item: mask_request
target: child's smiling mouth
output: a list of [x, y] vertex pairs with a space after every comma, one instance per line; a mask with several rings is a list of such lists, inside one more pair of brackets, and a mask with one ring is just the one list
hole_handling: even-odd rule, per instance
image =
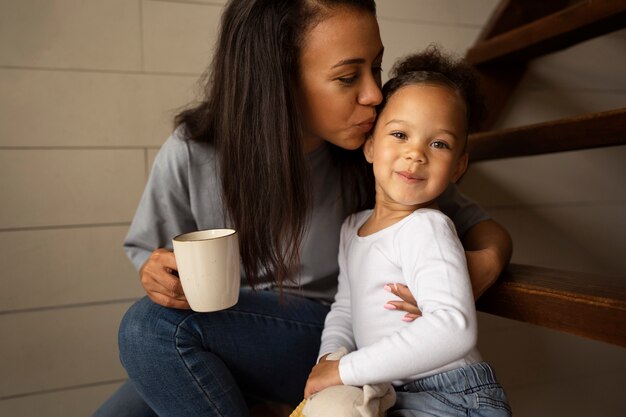
[[426, 178], [422, 175], [408, 171], [396, 171], [396, 174], [404, 181], [410, 184], [413, 184], [418, 183], [425, 180]]

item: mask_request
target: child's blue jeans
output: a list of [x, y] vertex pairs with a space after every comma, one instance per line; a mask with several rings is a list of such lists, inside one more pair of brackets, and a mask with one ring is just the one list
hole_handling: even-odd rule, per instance
[[396, 387], [397, 395], [397, 402], [388, 412], [388, 417], [498, 417], [511, 417], [511, 410], [502, 386], [497, 382], [494, 371], [487, 363], [481, 362], [470, 366], [449, 371], [423, 378], [409, 383], [401, 387]]

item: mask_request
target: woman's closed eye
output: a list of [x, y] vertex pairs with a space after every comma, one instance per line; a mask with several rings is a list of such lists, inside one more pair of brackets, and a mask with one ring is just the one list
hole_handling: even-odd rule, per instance
[[353, 75], [342, 77], [338, 77], [337, 79], [340, 83], [344, 85], [349, 86], [355, 83], [355, 82], [358, 78], [358, 75], [355, 74]]
[[[337, 80], [344, 85], [349, 86], [353, 84], [358, 80], [359, 76], [358, 71], [357, 73], [344, 76], [340, 77], [337, 77]], [[379, 85], [380, 81], [382, 72], [382, 66], [378, 65], [379, 66], [373, 66], [371, 70], [372, 74], [376, 80]]]

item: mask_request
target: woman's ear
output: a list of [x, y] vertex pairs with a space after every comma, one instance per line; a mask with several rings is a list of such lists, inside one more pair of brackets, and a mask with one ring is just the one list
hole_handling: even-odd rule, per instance
[[373, 136], [370, 134], [367, 138], [363, 146], [363, 152], [368, 163], [373, 163]]
[[466, 171], [468, 166], [469, 154], [465, 151], [459, 158], [457, 162], [457, 165], [451, 179], [453, 183], [456, 183], [463, 175]]

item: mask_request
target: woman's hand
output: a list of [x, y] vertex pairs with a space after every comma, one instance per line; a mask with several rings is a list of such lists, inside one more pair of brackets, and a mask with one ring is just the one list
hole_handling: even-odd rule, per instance
[[502, 270], [497, 256], [490, 249], [482, 249], [484, 250], [468, 251], [465, 252], [470, 276], [474, 299], [477, 300], [497, 279]]
[[157, 304], [167, 307], [182, 309], [191, 309], [184, 294], [179, 278], [175, 274], [177, 267], [174, 252], [161, 248], [155, 250], [144, 264], [140, 270], [140, 281], [150, 299]]
[[390, 310], [399, 310], [407, 313], [401, 318], [404, 321], [410, 322], [421, 316], [421, 312], [417, 306], [417, 303], [414, 297], [406, 285], [395, 283], [384, 285], [384, 289], [395, 295], [401, 299], [400, 301], [396, 300], [388, 301], [383, 308]]
[[326, 360], [324, 356], [318, 364], [313, 367], [306, 384], [304, 394], [304, 398], [308, 398], [312, 395], [328, 387], [336, 385], [344, 385], [340, 377], [338, 366], [339, 366], [339, 360]]

